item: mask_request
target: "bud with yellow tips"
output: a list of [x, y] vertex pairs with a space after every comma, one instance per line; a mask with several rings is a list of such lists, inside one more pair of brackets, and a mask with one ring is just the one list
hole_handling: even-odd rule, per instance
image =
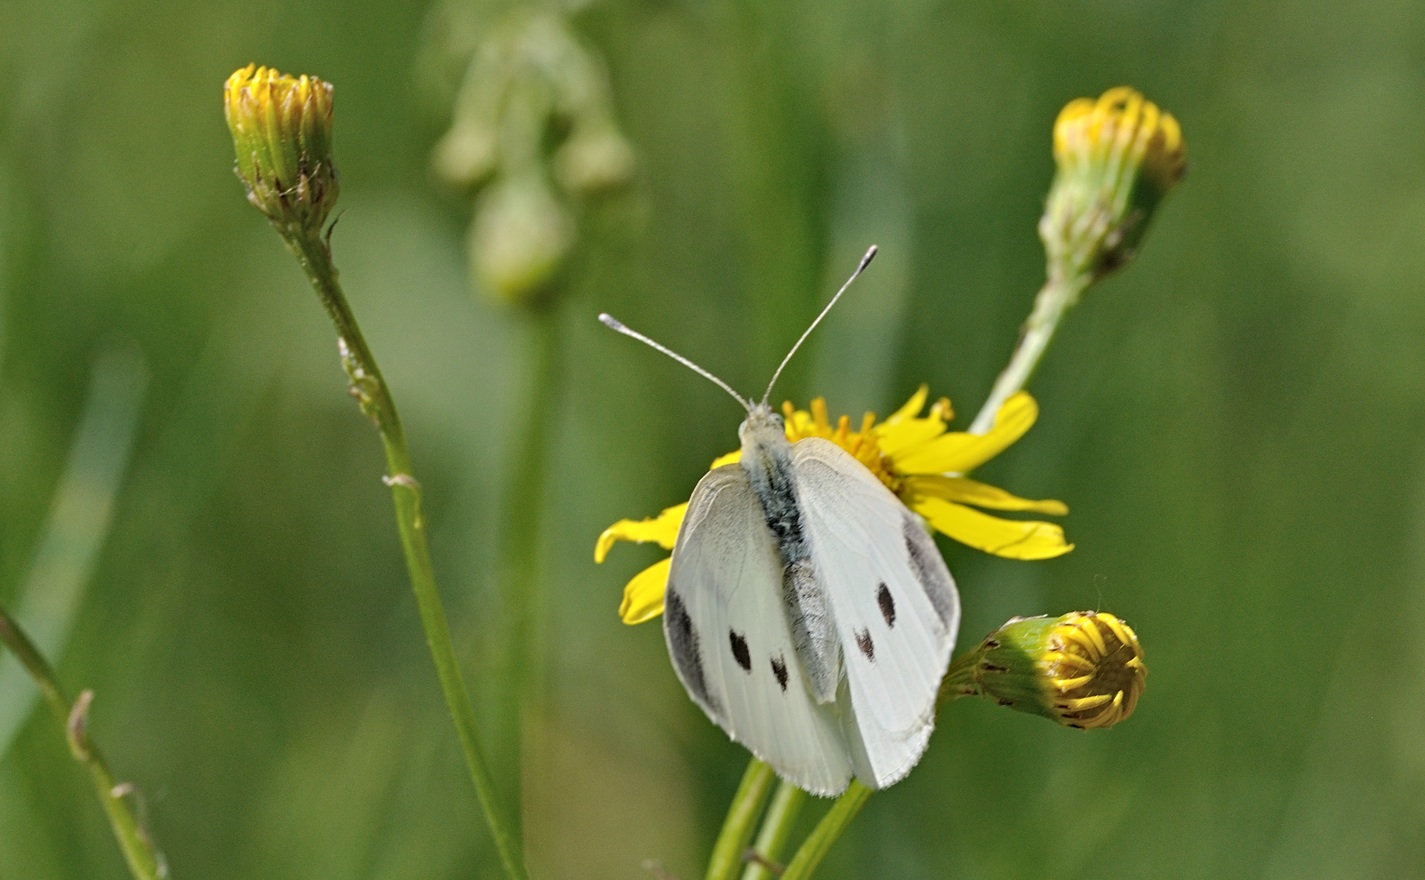
[[307, 234], [320, 231], [338, 196], [339, 183], [331, 152], [333, 106], [331, 85], [316, 77], [284, 75], [271, 68], [251, 64], [229, 76], [224, 89], [225, 116], [234, 141], [238, 175], [247, 188], [249, 201], [280, 227]]
[[1050, 275], [1082, 275], [1094, 280], [1124, 265], [1136, 251], [1155, 206], [1180, 179], [1185, 169], [1185, 147], [1178, 121], [1131, 88], [1124, 86], [1108, 90], [1097, 99], [1081, 98], [1068, 103], [1060, 113], [1054, 127], [1053, 150], [1057, 169], [1039, 230], [1047, 252]]
[[976, 695], [985, 696], [1011, 708], [1045, 717], [1065, 726], [1083, 729], [1112, 727], [1131, 716], [1145, 687], [1147, 672], [1142, 649], [1134, 630], [1115, 616], [1100, 612], [1075, 612], [1058, 617], [1014, 618], [984, 640], [976, 650], [955, 661], [941, 694], [947, 698]]

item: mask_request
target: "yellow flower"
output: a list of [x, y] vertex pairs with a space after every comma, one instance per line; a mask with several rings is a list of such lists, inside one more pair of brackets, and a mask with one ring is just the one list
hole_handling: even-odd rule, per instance
[[[946, 430], [952, 413], [949, 401], [941, 397], [924, 414], [929, 390], [923, 385], [901, 409], [879, 423], [869, 412], [855, 431], [846, 415], [831, 423], [823, 398], [814, 399], [807, 410], [794, 410], [789, 402], [782, 405], [787, 435], [792, 442], [809, 437], [823, 437], [846, 449], [935, 529], [962, 543], [1004, 558], [1031, 560], [1050, 559], [1071, 551], [1060, 526], [1040, 521], [1005, 519], [975, 509], [1066, 515], [1067, 507], [1057, 500], [1027, 500], [964, 476], [1024, 436], [1037, 418], [1037, 404], [1025, 391], [1012, 395], [1001, 408], [991, 429], [982, 435]], [[602, 532], [595, 546], [595, 562], [601, 563], [615, 542], [655, 542], [671, 551], [687, 508], [685, 502], [644, 520], [621, 520]], [[619, 614], [626, 624], [641, 623], [662, 614], [670, 559], [664, 559], [636, 575], [626, 586]], [[736, 462], [741, 454], [735, 451], [713, 461], [712, 468]]]
[[249, 200], [273, 222], [307, 232], [319, 230], [335, 203], [339, 187], [331, 152], [333, 108], [333, 87], [317, 77], [284, 75], [271, 68], [251, 64], [229, 76], [224, 89], [224, 113], [234, 141], [238, 175], [247, 187]]
[[1054, 123], [1053, 151], [1057, 169], [1039, 231], [1048, 253], [1051, 272], [1101, 277], [1128, 262], [1139, 243], [1154, 208], [1185, 172], [1185, 146], [1178, 121], [1130, 87], [1116, 87], [1096, 99], [1078, 98], [1065, 106]]

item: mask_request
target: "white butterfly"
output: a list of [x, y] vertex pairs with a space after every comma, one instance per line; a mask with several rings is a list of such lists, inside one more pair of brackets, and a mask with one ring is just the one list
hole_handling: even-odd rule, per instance
[[[836, 795], [845, 790], [852, 775], [874, 789], [902, 780], [920, 759], [933, 729], [937, 693], [950, 658], [959, 621], [959, 601], [954, 582], [922, 520], [849, 453], [830, 441], [812, 437], [789, 443], [782, 419], [767, 406], [772, 383], [761, 403], [752, 404], [707, 371], [603, 314], [600, 321], [669, 355], [722, 386], [745, 406], [740, 461], [711, 470], [696, 486], [674, 546], [665, 602], [664, 631], [674, 668], [691, 697], [713, 721], [789, 781], [816, 795]], [[788, 354], [772, 379], [875, 255], [874, 247]]]

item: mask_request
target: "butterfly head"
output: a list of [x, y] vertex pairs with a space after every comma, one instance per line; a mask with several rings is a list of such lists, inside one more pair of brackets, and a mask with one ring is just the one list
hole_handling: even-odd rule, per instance
[[763, 401], [749, 406], [747, 417], [738, 428], [744, 454], [751, 448], [768, 446], [787, 442], [784, 421], [781, 415], [775, 413], [767, 402]]

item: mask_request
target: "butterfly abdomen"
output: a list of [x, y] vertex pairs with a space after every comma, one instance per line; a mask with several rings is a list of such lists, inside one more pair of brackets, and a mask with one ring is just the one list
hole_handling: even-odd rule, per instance
[[817, 577], [791, 465], [790, 448], [781, 420], [763, 408], [756, 408], [742, 428], [743, 449], [740, 459], [775, 543], [782, 568], [782, 599], [795, 648], [807, 680], [809, 693], [818, 704], [834, 702], [840, 678], [840, 648], [827, 599]]

